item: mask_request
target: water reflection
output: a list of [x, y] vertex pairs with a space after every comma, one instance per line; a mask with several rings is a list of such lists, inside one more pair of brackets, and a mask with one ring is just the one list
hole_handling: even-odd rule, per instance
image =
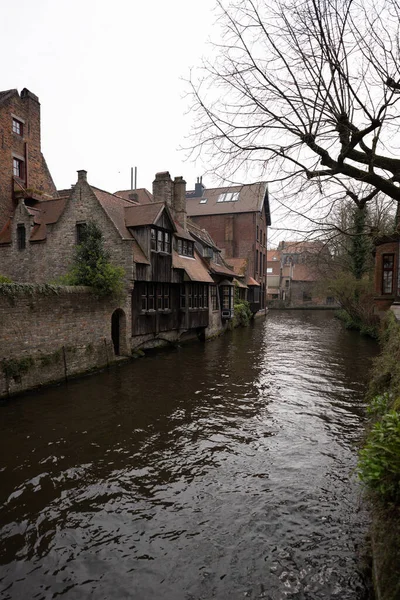
[[5, 598], [126, 598], [155, 599], [230, 598], [315, 599], [320, 598], [363, 599], [367, 589], [359, 570], [357, 548], [364, 541], [365, 519], [352, 473], [355, 463], [354, 444], [359, 437], [362, 418], [362, 395], [369, 358], [376, 351], [373, 343], [342, 329], [329, 313], [297, 312], [273, 313], [246, 330], [236, 331], [203, 346], [199, 344], [158, 354], [108, 372], [6, 403], [1, 408], [0, 486], [1, 514], [0, 589]]

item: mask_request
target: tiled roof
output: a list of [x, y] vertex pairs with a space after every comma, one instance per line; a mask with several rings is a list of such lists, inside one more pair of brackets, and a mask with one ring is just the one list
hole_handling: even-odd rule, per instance
[[222, 275], [226, 276], [233, 277], [237, 274], [236, 273], [228, 267], [224, 265], [218, 264], [214, 261], [210, 261], [210, 270], [214, 273], [218, 275]]
[[325, 247], [324, 243], [320, 241], [291, 241], [287, 242], [285, 241], [279, 243], [278, 247], [278, 251], [286, 254], [295, 253], [306, 253], [306, 252], [315, 254], [316, 253], [322, 251]]
[[148, 204], [154, 202], [153, 197], [151, 193], [145, 188], [141, 188], [133, 190], [122, 190], [115, 192], [115, 195], [119, 196], [127, 200], [131, 200], [130, 196], [133, 194], [137, 194], [137, 199], [136, 201], [140, 204]]
[[198, 254], [195, 252], [193, 258], [182, 256], [178, 254], [174, 249], [172, 255], [172, 260], [173, 268], [178, 269], [183, 269], [186, 273], [189, 279], [192, 281], [208, 283], [213, 283], [213, 280]]
[[66, 204], [66, 198], [59, 198], [61, 199], [48, 200], [36, 203], [34, 206], [26, 206], [28, 211], [34, 219], [34, 225], [30, 237], [30, 241], [42, 241], [46, 239], [47, 233], [47, 224], [51, 224], [56, 223], [64, 211]]
[[130, 205], [125, 208], [125, 222], [127, 227], [137, 227], [151, 225], [155, 223], [164, 209], [165, 205], [162, 201], [157, 203], [154, 203], [142, 205]]
[[253, 278], [249, 276], [246, 283], [247, 283], [248, 286], [255, 286], [260, 287], [260, 283], [259, 283]]
[[267, 261], [280, 261], [281, 254], [280, 251], [276, 250], [270, 250], [268, 251], [267, 252]]
[[187, 227], [191, 234], [197, 238], [206, 245], [214, 249], [215, 250], [220, 251], [220, 250], [210, 235], [207, 231], [196, 224], [189, 218], [187, 220]]
[[233, 269], [234, 273], [238, 276], [243, 276], [245, 273], [248, 261], [246, 258], [229, 258], [225, 259], [226, 263]]
[[175, 235], [180, 238], [186, 239], [191, 241], [194, 242], [194, 240], [189, 231], [185, 231], [181, 225], [177, 222], [175, 220], [175, 225], [177, 230]]
[[[187, 212], [188, 216], [195, 216], [251, 212], [260, 212], [267, 194], [267, 182], [260, 182], [246, 185], [204, 189], [202, 197], [193, 197], [192, 192], [188, 192], [187, 197]], [[227, 201], [217, 202], [221, 195], [226, 193], [231, 194], [238, 194], [236, 201]], [[267, 199], [267, 212], [269, 218], [269, 208]]]
[[132, 202], [123, 199], [115, 195], [90, 185], [90, 187], [97, 199], [117, 229], [123, 239], [133, 239], [125, 223], [125, 209], [132, 206]]
[[137, 240], [134, 238], [132, 239], [133, 249], [133, 259], [135, 263], [145, 264], [149, 265], [151, 264], [149, 260], [146, 256], [140, 245]]

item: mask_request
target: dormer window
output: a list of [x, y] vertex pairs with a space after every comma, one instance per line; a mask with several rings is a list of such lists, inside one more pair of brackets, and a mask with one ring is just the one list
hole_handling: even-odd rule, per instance
[[238, 200], [239, 198], [239, 192], [227, 192], [219, 195], [217, 201], [218, 203], [223, 202], [234, 202]]
[[171, 252], [171, 233], [167, 231], [160, 229], [152, 227], [150, 233], [150, 246], [152, 251], [162, 252], [170, 254]]
[[12, 132], [22, 137], [23, 133], [23, 123], [17, 119], [13, 117], [12, 122]]
[[189, 240], [185, 240], [178, 238], [178, 242], [177, 246], [178, 250], [178, 254], [185, 256], [193, 257], [194, 255], [194, 242], [193, 242]]

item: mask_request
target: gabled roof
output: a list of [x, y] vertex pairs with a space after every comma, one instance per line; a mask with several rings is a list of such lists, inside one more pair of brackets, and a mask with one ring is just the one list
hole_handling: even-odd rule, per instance
[[11, 90], [1, 91], [0, 92], [0, 103], [4, 102], [9, 98], [13, 96], [14, 94], [18, 94], [18, 90], [16, 89], [9, 89]]
[[268, 250], [267, 253], [267, 262], [272, 262], [272, 261], [276, 262], [280, 262], [281, 255], [279, 251], [277, 250]]
[[30, 241], [42, 241], [46, 239], [47, 231], [47, 225], [56, 223], [65, 209], [67, 198], [61, 198], [59, 199], [47, 200], [35, 203], [33, 206], [26, 205], [27, 212], [34, 218], [34, 225], [30, 237]]
[[129, 197], [133, 194], [137, 194], [136, 202], [140, 204], [146, 204], [151, 203], [154, 201], [151, 193], [145, 188], [139, 188], [132, 190], [122, 190], [115, 192], [115, 195], [119, 196], [127, 200], [133, 200]]
[[[268, 223], [270, 225], [270, 217], [268, 197], [268, 190], [266, 181], [252, 184], [203, 189], [202, 197], [195, 197], [192, 192], [188, 192], [186, 197], [187, 203], [187, 212], [188, 216], [197, 216], [235, 213], [252, 212], [261, 212], [265, 200]], [[226, 194], [225, 198], [235, 199], [233, 201], [219, 201]]]
[[207, 231], [196, 224], [190, 219], [188, 217], [187, 222], [187, 227], [190, 233], [202, 243], [207, 246], [211, 247], [213, 250], [220, 251], [220, 248], [217, 247], [214, 241], [210, 235]]
[[132, 204], [125, 208], [125, 219], [126, 227], [140, 227], [157, 224], [156, 223], [164, 210], [166, 211], [174, 229], [176, 232], [176, 225], [170, 211], [163, 201], [144, 205], [132, 205]]
[[125, 200], [115, 195], [90, 185], [92, 191], [103, 208], [119, 232], [123, 239], [132, 239], [132, 237], [125, 222], [125, 209], [128, 207], [134, 206], [132, 202], [128, 200]]
[[231, 266], [236, 276], [244, 276], [246, 271], [246, 268], [248, 263], [248, 259], [246, 258], [227, 258], [226, 261], [229, 266]]
[[194, 242], [194, 240], [192, 236], [189, 232], [189, 231], [184, 230], [182, 226], [177, 222], [175, 220], [176, 231], [175, 235], [176, 237], [186, 239], [190, 241]]
[[228, 267], [222, 264], [219, 264], [213, 261], [210, 261], [209, 265], [211, 272], [217, 275], [222, 275], [227, 276], [233, 278], [236, 276], [235, 272]]
[[310, 253], [315, 254], [322, 251], [326, 248], [325, 244], [321, 241], [284, 241], [279, 243], [278, 247], [277, 252], [281, 252], [285, 254], [292, 254]]
[[172, 252], [172, 264], [174, 269], [183, 269], [190, 281], [209, 283], [215, 283], [195, 250], [193, 258], [179, 255], [174, 249]]

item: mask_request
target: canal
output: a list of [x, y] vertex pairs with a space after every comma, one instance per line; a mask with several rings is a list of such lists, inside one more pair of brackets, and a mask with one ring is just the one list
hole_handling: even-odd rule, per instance
[[0, 596], [3, 600], [80, 599], [196, 600], [250, 598], [312, 600], [317, 599], [364, 600], [369, 597], [363, 559], [368, 522], [354, 473], [357, 444], [364, 428], [363, 396], [371, 358], [378, 350], [372, 341], [342, 328], [329, 311], [272, 312], [246, 329], [236, 330], [207, 344], [195, 343], [148, 356], [105, 372], [0, 404]]

